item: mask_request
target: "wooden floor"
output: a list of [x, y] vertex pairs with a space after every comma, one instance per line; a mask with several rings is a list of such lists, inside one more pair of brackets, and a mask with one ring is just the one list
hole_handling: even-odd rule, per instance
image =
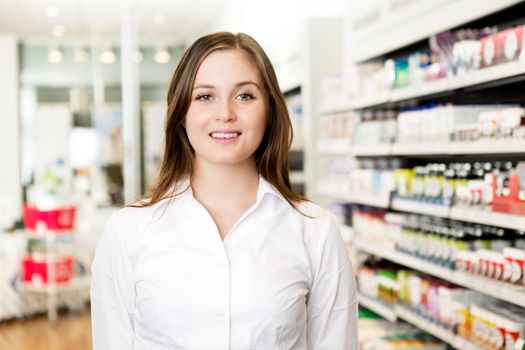
[[4, 350], [92, 350], [91, 333], [91, 324], [89, 310], [87, 307], [85, 311], [76, 313], [68, 312], [60, 313], [58, 321], [54, 324], [50, 323], [46, 316], [39, 316], [28, 319], [3, 322], [0, 322], [0, 349]]

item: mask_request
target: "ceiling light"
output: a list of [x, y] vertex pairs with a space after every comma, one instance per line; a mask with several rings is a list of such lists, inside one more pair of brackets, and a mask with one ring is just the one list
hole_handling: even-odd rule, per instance
[[163, 49], [159, 49], [155, 52], [154, 57], [155, 62], [162, 64], [166, 64], [167, 63], [171, 60], [171, 55], [167, 48], [161, 48]]
[[57, 17], [60, 13], [60, 9], [56, 6], [50, 5], [46, 10], [46, 16], [52, 18]]
[[116, 55], [114, 51], [112, 49], [108, 48], [101, 52], [99, 59], [102, 63], [107, 64], [111, 64], [115, 62], [116, 60]]
[[166, 20], [166, 19], [165, 15], [161, 14], [158, 14], [154, 17], [153, 22], [158, 26], [163, 26], [165, 24]]
[[51, 31], [53, 36], [57, 37], [61, 37], [65, 35], [65, 27], [62, 25], [54, 25]]
[[86, 49], [84, 48], [78, 48], [74, 51], [73, 56], [73, 61], [76, 63], [83, 63], [87, 61], [89, 56], [89, 55]]
[[48, 53], [48, 54], [47, 58], [50, 63], [58, 63], [62, 62], [64, 57], [63, 53], [60, 49], [56, 48], [51, 48]]
[[142, 62], [144, 57], [141, 51], [139, 50], [138, 50], [134, 52], [133, 56], [133, 60], [135, 63], [139, 63]]

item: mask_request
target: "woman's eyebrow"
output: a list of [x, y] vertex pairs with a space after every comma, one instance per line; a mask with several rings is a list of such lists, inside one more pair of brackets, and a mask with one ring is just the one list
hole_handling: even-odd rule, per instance
[[238, 83], [237, 82], [236, 87], [238, 87], [246, 85], [253, 85], [257, 88], [260, 89], [259, 85], [256, 82], [252, 81], [243, 81]]
[[[246, 85], [253, 85], [260, 90], [260, 87], [256, 82], [252, 81], [242, 81], [235, 84], [236, 87], [240, 87]], [[202, 88], [210, 89], [214, 89], [217, 88], [213, 85], [209, 84], [198, 84], [200, 85], [195, 85], [192, 90], [194, 90]]]
[[215, 89], [215, 86], [214, 85], [202, 84], [203, 85], [198, 85], [194, 86], [192, 90], [195, 90], [200, 88]]

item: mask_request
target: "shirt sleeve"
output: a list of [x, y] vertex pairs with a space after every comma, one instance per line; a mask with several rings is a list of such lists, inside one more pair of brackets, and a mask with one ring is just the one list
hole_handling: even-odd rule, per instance
[[129, 258], [119, 237], [114, 214], [107, 223], [103, 234], [98, 244], [92, 265], [91, 296], [91, 305], [93, 350], [129, 350], [133, 349], [134, 334], [133, 323], [133, 315], [135, 295], [131, 264]]
[[317, 251], [317, 258], [314, 268], [314, 277], [307, 300], [307, 337], [308, 349], [315, 350], [325, 349], [334, 350], [358, 350], [357, 314], [358, 309], [355, 278], [346, 247], [343, 241], [336, 221], [332, 214], [328, 214], [328, 219], [325, 224]]

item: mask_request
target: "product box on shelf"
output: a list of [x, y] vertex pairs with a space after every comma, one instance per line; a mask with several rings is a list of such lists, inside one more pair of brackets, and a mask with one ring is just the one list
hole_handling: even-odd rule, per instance
[[[70, 282], [72, 277], [74, 261], [71, 256], [61, 256], [54, 259], [48, 259], [44, 256], [40, 257], [36, 255], [27, 256], [22, 259], [22, 268], [23, 274], [22, 278], [24, 282], [39, 286], [47, 285], [51, 282], [49, 273], [53, 268], [54, 276], [55, 274], [54, 282], [58, 284], [64, 284]], [[54, 266], [49, 264], [54, 260]]]
[[24, 204], [24, 225], [27, 230], [48, 230], [65, 232], [70, 231], [74, 228], [76, 211], [76, 207], [70, 206], [48, 210], [40, 210], [35, 206], [28, 204]]
[[525, 215], [525, 162], [519, 162], [515, 170], [506, 171], [495, 174], [494, 173], [492, 210], [502, 212], [519, 215]]

